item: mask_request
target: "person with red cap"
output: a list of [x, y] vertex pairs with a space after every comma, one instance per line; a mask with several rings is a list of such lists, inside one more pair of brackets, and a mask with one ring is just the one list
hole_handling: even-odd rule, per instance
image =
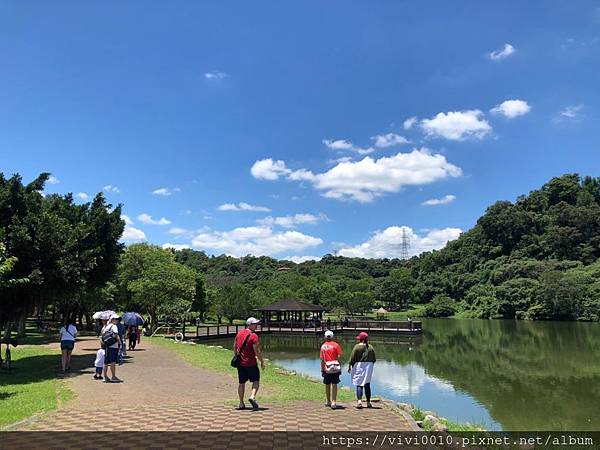
[[376, 358], [375, 352], [372, 346], [368, 342], [368, 333], [362, 332], [355, 338], [359, 341], [354, 347], [350, 356], [348, 371], [351, 375], [353, 385], [356, 386], [357, 400], [357, 408], [360, 409], [364, 406], [362, 404], [363, 390], [366, 397], [368, 408], [372, 408], [371, 399], [371, 388], [370, 384]]

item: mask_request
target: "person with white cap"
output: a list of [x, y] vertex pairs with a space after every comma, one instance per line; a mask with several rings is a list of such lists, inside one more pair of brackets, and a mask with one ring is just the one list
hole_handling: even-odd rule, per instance
[[239, 404], [238, 409], [245, 409], [244, 397], [245, 395], [245, 386], [247, 381], [252, 382], [252, 389], [251, 394], [248, 400], [252, 406], [253, 410], [258, 410], [259, 406], [256, 400], [256, 395], [258, 391], [260, 383], [260, 372], [258, 368], [257, 359], [261, 364], [261, 369], [265, 370], [265, 365], [260, 346], [260, 341], [256, 330], [261, 320], [251, 317], [246, 320], [246, 328], [237, 334], [234, 341], [234, 351], [239, 357], [239, 363], [237, 366], [239, 384], [238, 388]]
[[321, 370], [323, 378], [323, 383], [325, 384], [326, 400], [325, 406], [336, 409], [337, 391], [337, 386], [340, 382], [341, 366], [339, 358], [342, 354], [342, 350], [339, 344], [333, 340], [334, 334], [332, 331], [328, 330], [324, 333], [325, 340], [320, 349]]
[[[117, 320], [120, 316], [115, 313], [113, 313], [110, 317], [109, 321], [103, 328], [101, 332], [101, 339], [105, 347], [105, 362], [103, 372], [104, 382], [107, 383], [120, 382], [121, 380], [116, 377], [116, 364], [119, 358], [119, 346], [122, 345], [117, 325]], [[109, 379], [107, 375], [109, 367], [110, 368], [112, 377]]]

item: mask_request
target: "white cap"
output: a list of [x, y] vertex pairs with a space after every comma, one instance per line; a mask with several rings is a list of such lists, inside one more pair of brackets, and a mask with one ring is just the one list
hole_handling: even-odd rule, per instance
[[326, 332], [325, 330], [324, 336], [327, 338], [333, 338], [334, 335], [333, 331], [329, 330], [327, 330]]
[[246, 325], [250, 325], [259, 324], [260, 322], [260, 320], [253, 317], [247, 318]]
[[121, 317], [118, 314], [114, 313], [110, 316], [110, 319], [108, 320], [117, 319]]

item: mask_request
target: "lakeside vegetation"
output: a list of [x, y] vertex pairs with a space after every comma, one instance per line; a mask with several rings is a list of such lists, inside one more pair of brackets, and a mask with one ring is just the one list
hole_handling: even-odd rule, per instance
[[571, 320], [599, 321], [600, 314], [600, 179], [570, 174], [554, 178], [539, 189], [512, 202], [500, 201], [490, 206], [474, 227], [438, 251], [427, 252], [407, 260], [393, 259], [365, 259], [326, 255], [320, 260], [297, 264], [264, 256], [236, 258], [224, 255], [214, 256], [190, 249], [175, 251], [144, 243], [126, 246], [119, 242], [125, 226], [121, 216], [121, 204], [113, 208], [100, 193], [90, 202], [76, 205], [72, 195], [42, 194], [49, 174], [45, 173], [26, 185], [18, 174], [8, 179], [0, 174], [0, 323], [7, 337], [14, 329], [20, 337], [25, 335], [25, 318], [31, 314], [50, 315], [57, 320], [67, 317], [76, 318], [81, 326], [92, 327], [92, 313], [101, 309], [134, 310], [150, 316], [153, 328], [160, 318], [180, 319], [184, 313], [190, 313], [204, 321], [209, 317], [230, 323], [248, 316], [254, 308], [286, 298], [296, 298], [327, 307], [335, 319], [355, 314], [368, 315], [375, 307], [384, 306], [393, 312], [389, 319], [409, 316]]

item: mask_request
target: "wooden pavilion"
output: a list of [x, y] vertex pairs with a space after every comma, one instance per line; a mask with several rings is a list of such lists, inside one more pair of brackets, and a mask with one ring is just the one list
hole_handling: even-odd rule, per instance
[[[262, 322], [263, 326], [272, 326], [278, 324], [287, 323], [291, 324], [298, 323], [305, 323], [311, 320], [320, 322], [323, 318], [323, 313], [327, 310], [324, 307], [308, 303], [295, 299], [285, 299], [269, 305], [254, 310], [262, 314]], [[273, 316], [276, 316], [275, 320]]]

